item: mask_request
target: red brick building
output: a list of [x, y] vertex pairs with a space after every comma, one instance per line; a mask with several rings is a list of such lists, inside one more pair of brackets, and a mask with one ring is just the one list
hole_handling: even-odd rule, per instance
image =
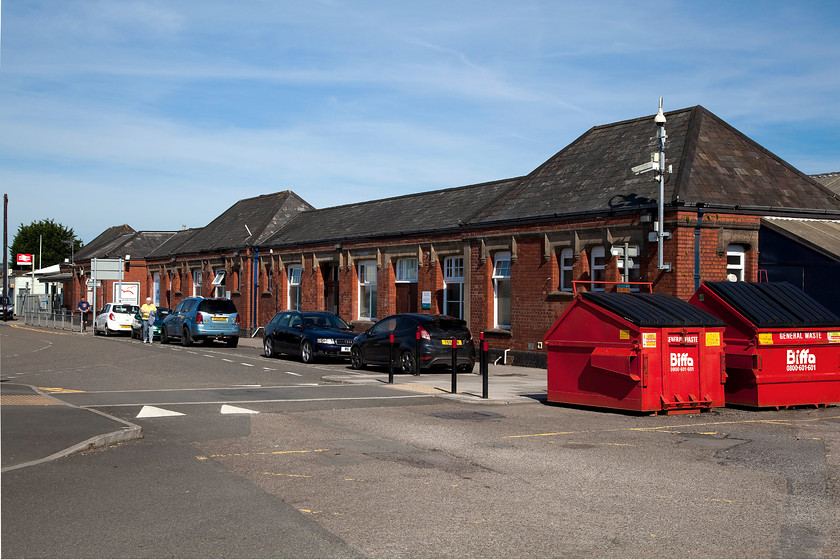
[[[649, 289], [687, 299], [694, 293], [697, 280], [757, 280], [759, 275], [759, 232], [763, 217], [840, 219], [840, 201], [834, 192], [787, 164], [700, 106], [667, 113], [666, 163], [672, 166], [664, 191], [664, 227], [670, 234], [662, 249], [670, 270], [658, 268], [657, 242], [650, 239], [658, 218], [658, 184], [650, 175], [633, 175], [631, 168], [650, 159], [657, 148], [653, 116], [594, 127], [528, 175], [505, 180], [316, 210], [289, 191], [240, 201], [204, 228], [172, 233], [156, 247], [142, 254], [144, 269], [136, 272], [146, 293], [159, 292], [160, 305], [173, 306], [187, 295], [228, 295], [237, 304], [245, 330], [256, 330], [282, 308], [329, 309], [360, 329], [394, 312], [444, 313], [465, 318], [474, 334], [483, 331], [496, 352], [506, 351], [519, 364], [543, 364], [543, 335], [574, 297], [574, 289]], [[96, 239], [81, 257], [97, 257]], [[620, 255], [626, 249], [639, 256], [627, 259]]]

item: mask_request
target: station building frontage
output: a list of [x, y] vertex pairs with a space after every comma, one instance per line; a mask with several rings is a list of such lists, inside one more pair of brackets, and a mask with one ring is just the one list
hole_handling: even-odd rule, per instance
[[[108, 229], [77, 253], [65, 299], [86, 294], [91, 259], [132, 253], [125, 280], [135, 283], [160, 306], [173, 307], [187, 296], [228, 297], [236, 304], [244, 331], [255, 336], [279, 309], [323, 309], [335, 312], [360, 331], [390, 314], [404, 312], [444, 314], [465, 319], [475, 338], [482, 332], [494, 355], [517, 365], [545, 366], [543, 336], [580, 291], [651, 291], [689, 299], [701, 281], [797, 280], [796, 271], [812, 265], [801, 258], [806, 250], [816, 251], [830, 268], [840, 263], [840, 256], [815, 249], [821, 235], [831, 237], [840, 219], [840, 195], [820, 181], [804, 174], [700, 106], [667, 113], [666, 172], [664, 176], [662, 262], [658, 253], [659, 184], [651, 173], [635, 174], [631, 169], [651, 159], [658, 146], [653, 116], [594, 127], [526, 176], [321, 209], [314, 208], [290, 190], [241, 200], [203, 228], [166, 232], [139, 232], [126, 225]], [[801, 281], [798, 285], [830, 307], [838, 305], [820, 284]], [[97, 310], [114, 297], [113, 282], [104, 283], [95, 306]], [[770, 263], [762, 261], [762, 240], [773, 246]], [[811, 229], [792, 227], [796, 223], [807, 223]]]

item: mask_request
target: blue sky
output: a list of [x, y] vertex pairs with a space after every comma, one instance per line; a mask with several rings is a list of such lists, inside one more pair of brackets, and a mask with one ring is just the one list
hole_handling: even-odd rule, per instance
[[473, 1], [239, 0], [5, 0], [0, 7], [0, 187], [9, 197], [9, 243], [20, 225], [48, 217], [73, 229], [86, 243], [110, 226], [127, 223], [138, 230], [170, 230], [204, 226], [239, 199], [291, 189], [317, 208], [525, 175], [593, 126], [654, 114], [661, 95], [668, 111], [700, 104], [807, 174], [840, 171], [840, 5], [834, 1], [574, 2], [545, 0]]

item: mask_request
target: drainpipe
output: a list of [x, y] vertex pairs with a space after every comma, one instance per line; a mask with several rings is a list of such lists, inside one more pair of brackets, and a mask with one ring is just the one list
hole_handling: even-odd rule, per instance
[[694, 278], [695, 282], [695, 292], [699, 290], [701, 278], [701, 267], [700, 263], [701, 243], [701, 229], [704, 210], [704, 203], [698, 203], [697, 208], [697, 224], [694, 233], [694, 246], [695, 252], [694, 256], [695, 264]]
[[259, 285], [258, 270], [259, 256], [258, 249], [254, 247], [253, 279], [252, 300], [252, 327], [251, 334], [255, 333], [257, 328], [257, 318], [258, 296], [258, 289]]

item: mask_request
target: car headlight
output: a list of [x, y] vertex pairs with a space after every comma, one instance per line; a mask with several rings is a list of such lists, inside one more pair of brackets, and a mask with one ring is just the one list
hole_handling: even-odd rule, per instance
[[320, 344], [335, 345], [335, 339], [331, 338], [318, 338], [317, 341]]

